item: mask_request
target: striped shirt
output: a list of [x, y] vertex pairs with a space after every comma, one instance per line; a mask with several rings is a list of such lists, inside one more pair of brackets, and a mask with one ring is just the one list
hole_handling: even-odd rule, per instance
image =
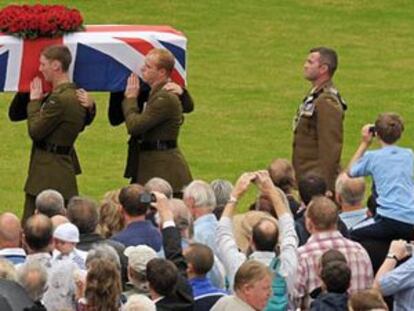
[[351, 271], [351, 284], [349, 290], [349, 294], [372, 287], [373, 277], [373, 271], [370, 259], [365, 249], [358, 243], [350, 240], [343, 237], [339, 231], [328, 231], [318, 233], [311, 236], [306, 244], [298, 248], [298, 259], [299, 263], [295, 285], [294, 298], [296, 303], [305, 300], [305, 306], [309, 307], [310, 303], [309, 294], [316, 288], [321, 286], [321, 281], [318, 275], [319, 269], [320, 258], [322, 254], [331, 249], [339, 250], [346, 258], [349, 267]]

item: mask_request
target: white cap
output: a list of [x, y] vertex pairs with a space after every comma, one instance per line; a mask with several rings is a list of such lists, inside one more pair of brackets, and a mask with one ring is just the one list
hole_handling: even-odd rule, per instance
[[78, 243], [79, 241], [79, 231], [77, 227], [74, 224], [70, 223], [63, 223], [65, 224], [58, 225], [54, 231], [53, 236], [54, 238], [67, 242]]
[[128, 258], [128, 264], [134, 271], [141, 272], [145, 272], [147, 263], [152, 259], [157, 257], [157, 255], [155, 251], [150, 247], [146, 245], [139, 245], [137, 246], [131, 246], [127, 247], [124, 251], [124, 253]]

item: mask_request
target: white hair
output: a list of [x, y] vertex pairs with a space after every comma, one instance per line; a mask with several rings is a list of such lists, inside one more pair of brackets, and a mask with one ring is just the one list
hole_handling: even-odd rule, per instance
[[18, 272], [18, 281], [26, 291], [30, 297], [33, 301], [37, 301], [41, 299], [46, 291], [47, 287], [48, 276], [46, 268], [41, 265], [38, 261], [34, 260], [30, 260], [25, 263], [19, 267]]
[[216, 206], [216, 200], [214, 192], [211, 186], [207, 183], [201, 180], [195, 180], [189, 184], [184, 190], [184, 194], [183, 196], [184, 200], [190, 198], [194, 200], [195, 207], [204, 207], [209, 208], [212, 212]]
[[156, 307], [154, 302], [146, 296], [139, 294], [134, 294], [129, 297], [126, 304], [124, 305], [124, 309], [122, 310], [129, 311], [156, 311]]

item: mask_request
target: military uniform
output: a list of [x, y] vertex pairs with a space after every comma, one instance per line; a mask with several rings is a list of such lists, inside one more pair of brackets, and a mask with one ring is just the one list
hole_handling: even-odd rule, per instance
[[182, 107], [177, 96], [162, 89], [163, 84], [151, 90], [146, 107], [142, 112], [140, 112], [135, 99], [131, 99], [125, 98], [122, 103], [123, 112], [127, 129], [129, 134], [134, 137], [140, 137], [138, 144], [139, 151], [135, 155], [130, 154], [130, 159], [137, 163], [136, 180], [139, 184], [144, 184], [150, 179], [154, 177], [159, 177], [168, 181], [172, 186], [174, 193], [180, 193], [183, 187], [192, 181], [191, 173], [185, 159], [177, 145], [177, 140], [182, 122]]
[[44, 101], [34, 100], [29, 103], [27, 107], [27, 117], [28, 131], [33, 143], [30, 160], [28, 176], [24, 189], [26, 193], [26, 201], [24, 214], [23, 218], [25, 219], [33, 213], [35, 196], [44, 190], [49, 188], [54, 189], [61, 193], [66, 201], [73, 196], [78, 194], [78, 189], [76, 179], [76, 173], [81, 171], [78, 162], [74, 162], [74, 144], [76, 139], [85, 126], [85, 120], [87, 113], [87, 109], [81, 106], [76, 96], [76, 86], [72, 83], [63, 83], [56, 88]]
[[[128, 141], [127, 160], [124, 175], [125, 178], [131, 178], [131, 182], [133, 183], [137, 181], [138, 162], [137, 159], [139, 152], [139, 142], [143, 139], [139, 136], [131, 136]], [[125, 120], [121, 104], [124, 99], [124, 92], [115, 92], [110, 94], [110, 99], [109, 103], [108, 116], [111, 125], [116, 126], [124, 122]], [[136, 101], [136, 105], [139, 113], [142, 112], [145, 104], [148, 100], [151, 88], [140, 80], [140, 90], [139, 95]], [[179, 97], [181, 104], [183, 113], [188, 113], [192, 112], [194, 108], [194, 104], [190, 94], [186, 89], [183, 89], [183, 93]]]
[[320, 87], [312, 90], [305, 98], [298, 111], [294, 120], [294, 129], [292, 162], [296, 175], [298, 181], [306, 174], [311, 172], [317, 174], [325, 179], [329, 190], [334, 191], [335, 180], [340, 170], [340, 161], [343, 142], [343, 122], [346, 105], [333, 85], [331, 81], [328, 81]]

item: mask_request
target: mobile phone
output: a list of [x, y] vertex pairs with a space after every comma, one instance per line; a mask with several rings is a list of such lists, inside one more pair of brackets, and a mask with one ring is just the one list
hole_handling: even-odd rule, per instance
[[413, 253], [414, 245], [410, 243], [406, 243], [405, 248], [406, 246], [407, 253], [411, 256]]

